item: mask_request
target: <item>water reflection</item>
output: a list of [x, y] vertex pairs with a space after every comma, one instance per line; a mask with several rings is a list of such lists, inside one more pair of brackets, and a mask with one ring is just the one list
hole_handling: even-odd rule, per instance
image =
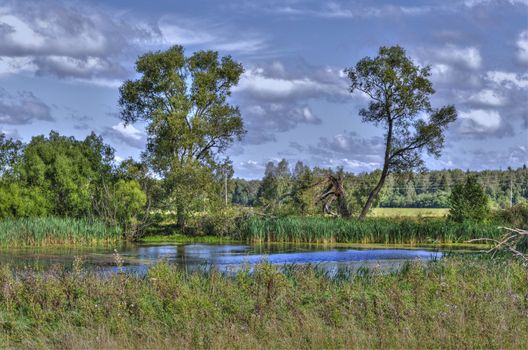
[[[335, 273], [343, 269], [356, 270], [363, 267], [391, 270], [399, 268], [405, 261], [419, 259], [424, 261], [441, 258], [444, 254], [442, 250], [417, 249], [371, 248], [367, 249], [355, 248], [342, 248], [327, 246], [299, 244], [265, 244], [255, 245], [227, 244], [223, 245], [197, 244], [177, 245], [166, 244], [162, 245], [127, 245], [116, 248], [124, 260], [123, 271], [144, 275], [149, 267], [161, 261], [165, 261], [189, 271], [216, 269], [223, 272], [235, 272], [241, 269], [264, 261], [282, 266], [287, 265], [309, 264], [316, 265], [328, 272]], [[49, 248], [13, 249], [0, 251], [0, 264], [8, 264], [15, 267], [27, 267], [45, 269], [57, 263], [70, 269], [75, 256], [81, 256], [87, 269], [106, 272], [118, 272], [113, 255], [114, 247], [100, 247], [98, 248]]]

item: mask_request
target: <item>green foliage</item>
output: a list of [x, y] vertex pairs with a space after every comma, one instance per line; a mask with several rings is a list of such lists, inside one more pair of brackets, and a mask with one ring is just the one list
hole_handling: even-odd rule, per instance
[[115, 191], [112, 197], [112, 201], [115, 212], [116, 224], [118, 223], [123, 226], [125, 234], [128, 236], [132, 236], [138, 233], [138, 218], [144, 213], [144, 209], [147, 202], [147, 198], [139, 183], [135, 180], [127, 180], [119, 179], [115, 185]]
[[430, 80], [430, 67], [420, 67], [414, 64], [406, 54], [404, 49], [398, 46], [391, 47], [381, 47], [377, 57], [373, 58], [365, 57], [354, 66], [345, 70], [350, 80], [350, 92], [361, 91], [371, 98], [368, 108], [362, 108], [359, 113], [362, 117], [364, 122], [371, 122], [377, 125], [381, 125], [387, 130], [383, 168], [377, 185], [372, 189], [360, 215], [362, 220], [377, 198], [389, 173], [408, 173], [416, 169], [423, 169], [424, 163], [421, 154], [424, 149], [432, 156], [439, 157], [444, 144], [444, 133], [449, 124], [456, 120], [457, 114], [455, 106], [445, 106], [438, 109], [433, 109], [429, 100], [435, 91]]
[[2, 176], [0, 183], [0, 191], [7, 192], [0, 202], [0, 217], [20, 217], [50, 215], [78, 217], [85, 217], [93, 214], [93, 199], [98, 196], [98, 188], [104, 180], [111, 176], [113, 156], [113, 150], [103, 143], [102, 139], [94, 134], [89, 135], [84, 141], [78, 141], [70, 137], [61, 136], [55, 132], [50, 132], [49, 137], [39, 136], [34, 137], [27, 145], [17, 144], [17, 157], [10, 157], [9, 174]]
[[517, 204], [510, 208], [504, 209], [500, 209], [496, 210], [492, 213], [494, 221], [501, 222], [503, 225], [513, 227], [513, 228], [528, 229], [528, 202], [522, 202]]
[[313, 217], [290, 217], [268, 218], [252, 217], [242, 222], [234, 237], [242, 240], [262, 242], [305, 242], [322, 243], [326, 242], [349, 243], [411, 244], [430, 243], [440, 244], [455, 243], [461, 243], [471, 239], [484, 237], [495, 238], [500, 237], [502, 233], [496, 224], [481, 224], [469, 222], [464, 223], [448, 222], [442, 219], [416, 220], [407, 218], [403, 219], [391, 218], [373, 218], [362, 221], [337, 218]]
[[50, 211], [50, 204], [47, 197], [40, 187], [22, 187], [16, 183], [0, 184], [0, 218], [14, 218], [36, 216], [46, 216]]
[[310, 266], [286, 268], [285, 273], [270, 264], [257, 265], [253, 272], [242, 271], [232, 277], [213, 272], [207, 274], [187, 273], [164, 263], [152, 268], [144, 279], [124, 274], [103, 276], [83, 272], [81, 261], [71, 273], [58, 270], [44, 274], [14, 273], [6, 266], [0, 270], [0, 312], [1, 318], [0, 344], [6, 348], [58, 348], [62, 349], [95, 348], [165, 349], [172, 348], [260, 348], [303, 349], [318, 348], [401, 349], [444, 348], [524, 348], [528, 342], [528, 321], [525, 297], [528, 293], [528, 270], [518, 263], [465, 258], [426, 263], [414, 262], [406, 264], [400, 272], [389, 274], [365, 270], [358, 274], [342, 270], [333, 278]]
[[97, 244], [107, 242], [115, 242], [122, 238], [122, 229], [118, 226], [107, 225], [104, 221], [97, 220], [48, 217], [41, 218], [8, 218], [0, 221], [0, 246], [7, 247], [51, 245], [78, 244], [76, 245]]
[[218, 200], [218, 192], [212, 183], [217, 171], [225, 173], [225, 162], [221, 162], [218, 158], [235, 140], [239, 140], [245, 131], [238, 107], [231, 105], [228, 100], [232, 89], [238, 82], [243, 70], [242, 65], [236, 62], [229, 56], [219, 58], [218, 53], [211, 51], [199, 51], [186, 58], [182, 46], [174, 46], [165, 51], [151, 52], [139, 57], [136, 63], [136, 70], [140, 75], [140, 79], [126, 81], [120, 88], [121, 117], [125, 123], [133, 123], [139, 120], [146, 120], [148, 138], [146, 156], [152, 169], [163, 178], [167, 199], [166, 204], [177, 211], [178, 224], [183, 227], [189, 212], [214, 198]]
[[[466, 172], [458, 169], [422, 172], [403, 177], [395, 174], [388, 176], [384, 187], [380, 194], [377, 206], [391, 208], [448, 208], [451, 189], [455, 184], [465, 182], [468, 176], [475, 176], [490, 199], [491, 206], [495, 208], [510, 208], [510, 187], [513, 204], [528, 201], [528, 170], [522, 167], [511, 170], [491, 170]], [[321, 214], [321, 207], [316, 205], [315, 201], [319, 188], [307, 186], [321, 181], [326, 171], [318, 168], [311, 169], [305, 166], [305, 178], [295, 175], [295, 169], [291, 179], [293, 201], [296, 202], [291, 211], [296, 214]], [[349, 207], [355, 212], [359, 211], [367, 199], [370, 191], [375, 185], [380, 175], [380, 170], [369, 173], [356, 174], [344, 173], [344, 182]], [[255, 180], [233, 179], [236, 186], [232, 188], [230, 196], [233, 200], [233, 204], [238, 204], [246, 206], [258, 206], [260, 192], [259, 189], [262, 185], [262, 180]], [[243, 201], [238, 199], [244, 197]]]
[[488, 217], [490, 209], [489, 206], [489, 200], [482, 187], [477, 181], [476, 177], [471, 176], [467, 178], [465, 183], [458, 184], [454, 186], [449, 200], [450, 205], [449, 218], [457, 222], [470, 221], [480, 222], [484, 220]]

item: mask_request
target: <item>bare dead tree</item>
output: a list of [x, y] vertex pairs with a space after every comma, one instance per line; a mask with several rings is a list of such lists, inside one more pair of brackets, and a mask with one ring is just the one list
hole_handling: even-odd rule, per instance
[[519, 246], [528, 239], [528, 231], [520, 229], [511, 228], [505, 227], [500, 227], [507, 231], [500, 239], [484, 238], [479, 238], [466, 241], [469, 243], [480, 242], [492, 243], [492, 247], [484, 252], [488, 253], [493, 255], [492, 256], [499, 252], [506, 252], [510, 253], [515, 257], [521, 260], [524, 264], [528, 264], [528, 254], [521, 252]]
[[344, 187], [344, 177], [342, 172], [338, 172], [337, 174], [328, 173], [321, 182], [317, 184], [324, 184], [325, 186], [323, 191], [318, 197], [316, 201], [322, 203], [324, 213], [328, 214], [337, 215], [331, 211], [331, 206], [334, 201], [337, 201], [337, 206], [338, 214], [343, 217], [348, 218], [351, 216], [350, 210], [348, 209], [348, 205], [346, 201], [346, 195]]

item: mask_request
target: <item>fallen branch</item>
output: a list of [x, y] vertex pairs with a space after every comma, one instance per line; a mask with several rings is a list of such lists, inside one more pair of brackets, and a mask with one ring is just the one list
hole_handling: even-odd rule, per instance
[[491, 242], [495, 244], [488, 250], [484, 252], [488, 253], [492, 253], [493, 257], [497, 252], [502, 251], [509, 252], [514, 256], [520, 259], [526, 263], [528, 263], [528, 254], [524, 253], [519, 250], [518, 246], [524, 239], [528, 239], [528, 231], [520, 229], [504, 227], [499, 227], [507, 232], [500, 240], [488, 238], [479, 238], [473, 239], [466, 241], [467, 243], [484, 242]]

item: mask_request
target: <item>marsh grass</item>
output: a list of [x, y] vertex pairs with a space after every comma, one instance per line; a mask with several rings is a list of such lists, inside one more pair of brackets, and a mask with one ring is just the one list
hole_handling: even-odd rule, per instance
[[82, 245], [105, 243], [103, 242], [114, 242], [122, 238], [122, 230], [117, 226], [108, 226], [103, 221], [99, 220], [47, 217], [40, 218], [28, 218], [4, 219], [0, 221], [0, 246], [8, 247], [29, 246], [54, 245], [83, 244]]
[[288, 217], [270, 218], [252, 217], [243, 222], [234, 238], [257, 242], [305, 242], [318, 243], [333, 242], [338, 243], [387, 244], [440, 244], [461, 243], [471, 239], [484, 237], [495, 238], [501, 236], [501, 231], [496, 224], [472, 223], [458, 223], [437, 219], [429, 219], [415, 220], [407, 218], [372, 218], [364, 221], [317, 217]]
[[152, 268], [144, 279], [122, 274], [103, 277], [87, 273], [69, 272], [59, 269], [43, 274], [17, 273], [6, 267], [0, 270], [0, 348], [54, 348], [67, 349], [90, 348], [172, 349], [177, 348], [262, 348], [317, 348], [524, 348], [528, 342], [528, 305], [525, 300], [528, 293], [528, 270], [517, 263], [497, 260], [450, 258], [428, 263], [413, 262], [405, 265], [400, 272], [388, 274], [365, 269], [355, 274], [342, 273], [331, 277], [313, 267], [288, 268], [284, 274], [269, 264], [257, 265], [253, 271], [243, 271], [234, 276], [226, 276], [214, 271], [209, 273], [186, 273], [164, 263]]

